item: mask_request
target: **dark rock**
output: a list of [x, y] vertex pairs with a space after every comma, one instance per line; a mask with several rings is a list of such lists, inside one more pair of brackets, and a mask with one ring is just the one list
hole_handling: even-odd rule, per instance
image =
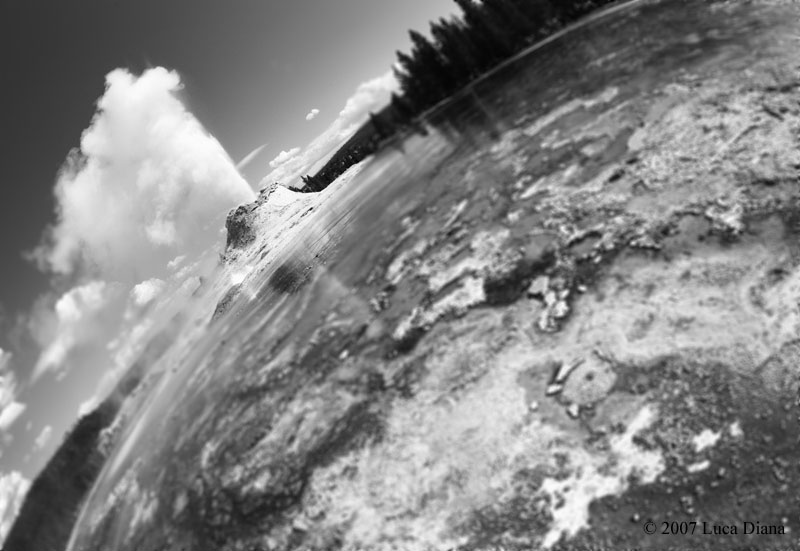
[[254, 209], [253, 205], [242, 205], [231, 211], [228, 215], [226, 221], [227, 238], [226, 245], [226, 251], [230, 250], [243, 249], [252, 243], [256, 237], [256, 232], [253, 225]]

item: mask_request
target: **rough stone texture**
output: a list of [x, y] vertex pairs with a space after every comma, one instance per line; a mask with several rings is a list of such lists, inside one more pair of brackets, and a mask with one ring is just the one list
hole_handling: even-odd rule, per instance
[[[525, 68], [514, 71], [515, 94], [501, 90], [476, 107], [498, 117], [492, 134], [462, 132], [455, 146], [434, 129], [418, 147], [434, 156], [380, 188], [379, 177], [390, 173], [380, 158], [359, 182], [322, 192], [331, 209], [281, 231], [306, 238], [287, 252], [268, 248], [263, 236], [236, 261], [256, 265], [230, 311], [220, 317], [215, 341], [187, 356], [192, 367], [166, 382], [138, 423], [158, 436], [128, 436], [104, 480], [85, 513], [74, 549], [117, 549], [270, 550], [703, 549], [788, 549], [800, 547], [800, 431], [798, 427], [798, 361], [800, 357], [800, 74], [796, 53], [800, 10], [794, 3], [718, 3], [644, 2], [600, 26], [603, 41], [569, 34], [538, 55], [531, 73], [547, 75], [549, 55], [576, 66], [543, 89], [525, 80]], [[661, 534], [663, 521], [739, 527], [737, 535]], [[783, 534], [742, 534], [743, 522], [782, 527]], [[659, 534], [647, 535], [642, 528], [652, 519]]]
[[231, 211], [226, 218], [226, 225], [227, 234], [226, 249], [240, 249], [245, 247], [254, 241], [256, 237], [256, 232], [252, 222], [252, 214], [253, 208], [248, 205], [242, 205]]
[[274, 192], [287, 193], [287, 190], [274, 183], [263, 188], [254, 202], [240, 206], [230, 211], [226, 219], [227, 238], [226, 243], [226, 252], [243, 249], [255, 242], [259, 231], [265, 224], [261, 218], [267, 209], [261, 207], [267, 203]]

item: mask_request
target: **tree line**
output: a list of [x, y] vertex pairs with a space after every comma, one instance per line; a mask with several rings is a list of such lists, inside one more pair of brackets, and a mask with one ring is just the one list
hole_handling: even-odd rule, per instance
[[61, 551], [65, 549], [82, 503], [92, 487], [105, 462], [105, 457], [98, 445], [102, 431], [111, 425], [119, 409], [119, 404], [107, 399], [95, 410], [78, 420], [61, 445], [32, 484], [2, 547], [3, 551]]
[[413, 30], [409, 32], [412, 44], [411, 53], [397, 52], [398, 61], [394, 69], [402, 91], [402, 97], [393, 98], [397, 110], [419, 114], [454, 93], [479, 76], [509, 58], [603, 5], [611, 4], [611, 0], [483, 0], [479, 3], [472, 0], [455, 0], [462, 14], [448, 19], [442, 18], [430, 25], [431, 40]]
[[323, 189], [351, 166], [378, 150], [384, 141], [409, 128], [419, 128], [415, 121], [417, 117], [502, 62], [600, 7], [610, 4], [612, 0], [454, 0], [460, 9], [461, 14], [448, 18], [441, 18], [430, 25], [430, 39], [415, 30], [409, 31], [412, 47], [410, 53], [398, 52], [394, 73], [400, 85], [400, 93], [392, 94], [389, 106], [378, 113], [371, 113], [369, 121], [362, 128], [361, 135], [348, 141], [315, 176], [302, 176], [304, 187], [301, 191], [318, 191]]
[[149, 368], [167, 349], [182, 326], [178, 314], [163, 332], [155, 336], [146, 346], [140, 357], [118, 381], [112, 393], [93, 411], [79, 418], [64, 438], [57, 450], [34, 480], [26, 495], [22, 505], [2, 546], [2, 551], [64, 551], [83, 503], [89, 493], [106, 462], [110, 437], [114, 440], [117, 436], [109, 432], [119, 413], [124, 399], [132, 394], [144, 381]]

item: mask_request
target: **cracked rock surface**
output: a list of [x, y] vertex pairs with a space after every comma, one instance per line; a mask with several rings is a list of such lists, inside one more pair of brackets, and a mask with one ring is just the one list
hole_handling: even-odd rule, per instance
[[[110, 466], [85, 511], [74, 549], [310, 550], [659, 549], [787, 549], [800, 547], [800, 432], [798, 425], [800, 334], [800, 6], [790, 2], [685, 2], [646, 1], [570, 33], [519, 60], [431, 118], [431, 132], [377, 158], [357, 176], [290, 210], [292, 223], [279, 231], [293, 246], [279, 247], [258, 225], [231, 263], [251, 266], [200, 345], [185, 357], [175, 383], [167, 380], [112, 453]], [[739, 525], [736, 535], [661, 534], [662, 522]], [[771, 534], [742, 533], [745, 521], [782, 528]], [[653, 536], [641, 529], [651, 519], [660, 530]], [[257, 220], [260, 203], [244, 209]]]

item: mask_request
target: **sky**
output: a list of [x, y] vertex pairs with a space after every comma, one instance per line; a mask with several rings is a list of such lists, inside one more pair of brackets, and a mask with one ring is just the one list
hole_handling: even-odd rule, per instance
[[170, 314], [168, 306], [155, 306], [157, 296], [191, 294], [191, 275], [202, 268], [204, 250], [218, 248], [226, 211], [253, 198], [262, 179], [289, 184], [298, 171], [324, 156], [385, 101], [396, 85], [390, 71], [397, 50], [409, 50], [408, 28], [427, 31], [429, 21], [457, 12], [453, 0], [217, 0], [123, 1], [113, 0], [4, 0], [0, 5], [0, 136], [0, 446], [0, 538], [28, 485], [83, 410], [89, 408], [107, 371], [124, 364], [134, 341], [142, 339]]

